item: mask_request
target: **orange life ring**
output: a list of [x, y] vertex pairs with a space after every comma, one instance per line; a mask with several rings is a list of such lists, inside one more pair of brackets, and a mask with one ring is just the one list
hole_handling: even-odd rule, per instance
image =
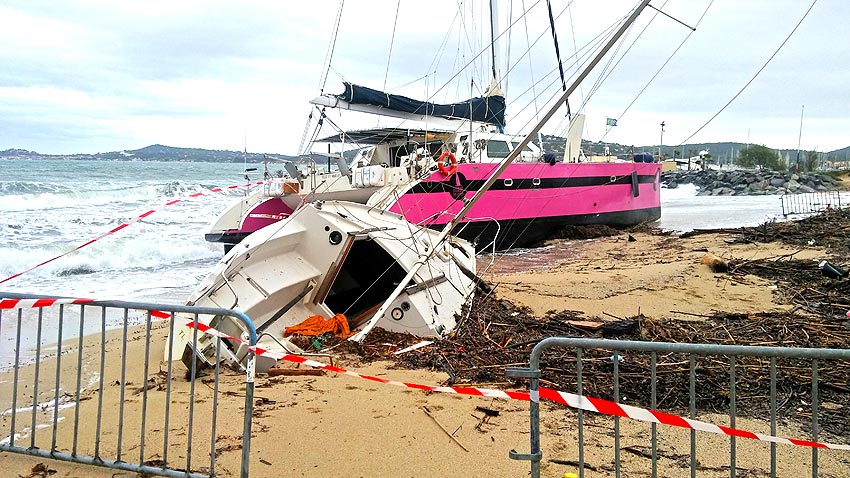
[[[441, 173], [447, 177], [453, 175], [457, 170], [457, 162], [456, 158], [454, 154], [450, 152], [443, 152], [439, 157], [437, 161], [438, 168]], [[447, 157], [450, 162], [451, 166], [447, 168], [445, 165], [444, 161]]]

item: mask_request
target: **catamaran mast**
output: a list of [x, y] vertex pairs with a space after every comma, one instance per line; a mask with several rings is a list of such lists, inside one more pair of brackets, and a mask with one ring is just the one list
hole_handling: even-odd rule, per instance
[[[443, 243], [453, 230], [465, 217], [486, 192], [497, 180], [507, 167], [513, 162], [540, 131], [546, 122], [550, 120], [569, 96], [589, 74], [644, 10], [651, 0], [643, 0], [581, 73], [570, 86], [552, 105], [546, 113], [524, 138], [499, 165], [484, 184], [449, 223], [442, 230], [435, 242], [437, 244]], [[395, 299], [400, 295], [420, 269], [438, 248], [434, 247], [427, 253], [423, 253], [404, 278], [376, 312], [374, 316], [364, 325], [363, 329], [349, 340], [361, 342], [385, 313]]]
[[492, 81], [498, 86], [500, 82], [497, 65], [498, 51], [498, 40], [496, 34], [498, 31], [497, 4], [497, 0], [490, 0], [489, 4], [490, 6], [490, 16], [491, 38], [491, 53], [492, 75]]

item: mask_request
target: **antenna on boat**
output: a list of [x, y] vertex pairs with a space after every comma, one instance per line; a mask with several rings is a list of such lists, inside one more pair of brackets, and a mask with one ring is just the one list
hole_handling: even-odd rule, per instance
[[[651, 0], [643, 0], [598, 53], [578, 76], [566, 91], [557, 99], [529, 133], [525, 137], [496, 168], [485, 183], [444, 228], [440, 233], [435, 242], [439, 244], [443, 243], [454, 229], [466, 216], [471, 209], [497, 180], [504, 171], [520, 154], [536, 136], [541, 130], [544, 124], [552, 118], [562, 104], [603, 58], [644, 10]], [[360, 343], [386, 312], [395, 300], [408, 286], [410, 282], [427, 260], [439, 248], [433, 247], [429, 252], [421, 254], [410, 270], [373, 316], [364, 326], [362, 330], [349, 339]]]
[[245, 180], [250, 180], [248, 173], [252, 172], [257, 170], [257, 168], [248, 168], [247, 153], [247, 133], [243, 131], [243, 152], [244, 172], [243, 170]]

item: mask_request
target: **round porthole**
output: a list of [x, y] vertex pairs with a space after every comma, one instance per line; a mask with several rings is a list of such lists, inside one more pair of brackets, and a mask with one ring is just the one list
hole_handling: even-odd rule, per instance
[[401, 306], [402, 310], [407, 311], [409, 310], [411, 306], [410, 305], [408, 302], [402, 302]]
[[329, 243], [333, 245], [336, 245], [341, 243], [343, 238], [342, 234], [338, 231], [334, 231], [329, 234]]
[[402, 311], [402, 309], [397, 307], [397, 308], [392, 309], [391, 314], [392, 319], [396, 320], [397, 321], [401, 320], [404, 316], [404, 311]]

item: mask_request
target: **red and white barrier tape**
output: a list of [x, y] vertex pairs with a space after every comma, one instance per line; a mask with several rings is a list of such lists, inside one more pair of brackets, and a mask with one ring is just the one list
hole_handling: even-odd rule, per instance
[[[153, 209], [146, 212], [129, 221], [118, 226], [109, 231], [98, 236], [74, 248], [6, 278], [0, 280], [0, 284], [16, 278], [39, 267], [43, 266], [60, 258], [77, 251], [105, 237], [115, 233], [147, 217], [163, 208], [177, 204], [187, 199], [177, 199], [166, 203], [159, 209]], [[258, 185], [264, 184], [263, 180], [258, 182], [250, 183], [243, 185], [235, 185], [224, 187], [217, 187], [206, 191], [194, 193], [187, 196], [187, 198], [194, 198], [215, 193], [219, 193], [231, 190]]]
[[[56, 305], [82, 305], [94, 302], [97, 299], [81, 298], [51, 298], [29, 299], [5, 299], [0, 296], [0, 310], [6, 309], [27, 308], [41, 308], [50, 307]], [[171, 317], [171, 313], [155, 310], [150, 310], [151, 316], [163, 319], [167, 319]], [[188, 326], [191, 326], [191, 322], [189, 322]]]
[[[305, 365], [315, 368], [384, 384], [425, 391], [455, 394], [538, 402], [541, 398], [577, 409], [606, 415], [622, 417], [644, 422], [655, 423], [727, 436], [732, 436], [768, 442], [816, 448], [842, 450], [850, 451], [850, 445], [827, 443], [772, 436], [714, 424], [669, 414], [655, 410], [641, 408], [606, 400], [543, 388], [534, 394], [524, 391], [510, 391], [471, 387], [457, 387], [435, 386], [398, 381], [367, 375], [308, 359], [302, 356], [273, 352], [256, 346], [252, 347], [256, 355]], [[0, 309], [9, 309], [25, 307], [35, 308], [63, 304], [83, 304], [93, 302], [93, 299], [0, 299]], [[247, 342], [219, 331], [201, 322], [197, 322], [198, 331], [217, 337], [243, 343]], [[162, 318], [170, 318], [171, 314], [159, 311], [151, 311], [151, 315]], [[184, 325], [191, 328], [195, 327], [195, 320], [182, 320]]]

